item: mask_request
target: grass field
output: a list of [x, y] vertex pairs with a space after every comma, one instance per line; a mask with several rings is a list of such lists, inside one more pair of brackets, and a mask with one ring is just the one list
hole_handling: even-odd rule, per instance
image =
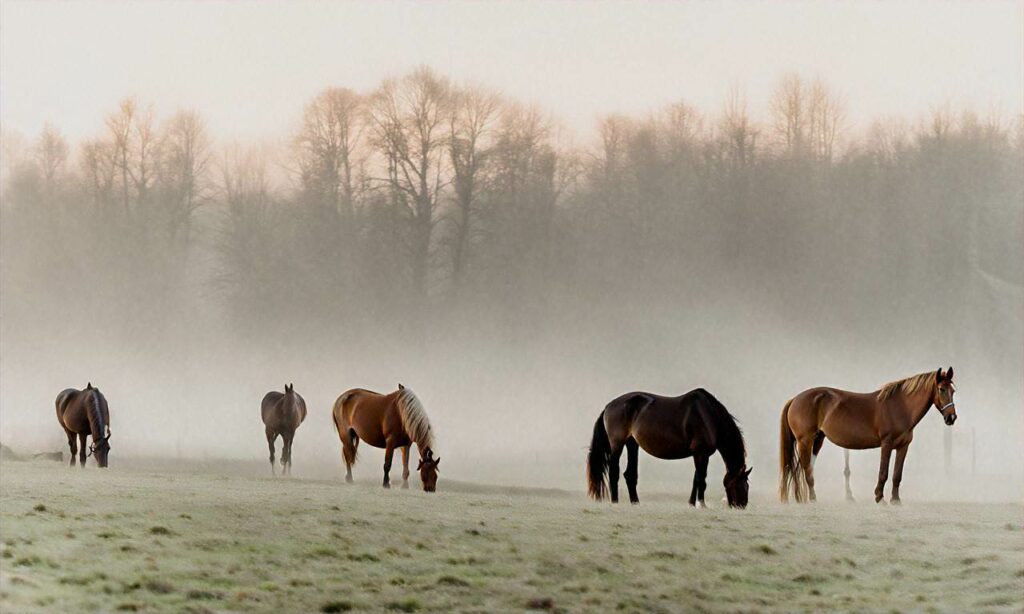
[[176, 471], [76, 468], [39, 461], [2, 463], [0, 477], [0, 608], [3, 612], [58, 611], [185, 611], [208, 612], [293, 611], [637, 611], [650, 612], [807, 610], [906, 611], [1021, 611], [1024, 607], [1024, 509], [1021, 505], [907, 503], [901, 507], [878, 507], [871, 503], [788, 506], [756, 499], [748, 510], [690, 509], [680, 499], [614, 507], [588, 502], [581, 493], [514, 491], [441, 481], [438, 494], [384, 489], [368, 483], [259, 478]]

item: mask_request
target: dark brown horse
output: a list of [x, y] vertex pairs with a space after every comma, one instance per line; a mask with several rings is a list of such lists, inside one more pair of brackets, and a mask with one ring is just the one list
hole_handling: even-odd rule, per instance
[[742, 434], [734, 418], [716, 398], [705, 390], [699, 388], [679, 397], [665, 397], [643, 392], [634, 392], [621, 396], [609, 403], [595, 423], [588, 459], [588, 493], [594, 500], [602, 500], [609, 489], [612, 503], [618, 502], [619, 460], [624, 447], [627, 452], [627, 467], [624, 473], [631, 503], [637, 503], [638, 455], [639, 448], [660, 459], [694, 458], [695, 471], [689, 504], [705, 508], [704, 497], [709, 458], [717, 449], [726, 463], [726, 474], [723, 481], [729, 506], [743, 508], [748, 504], [748, 477], [751, 471], [745, 464], [746, 453]]
[[815, 388], [802, 392], [787, 403], [782, 410], [780, 437], [780, 478], [779, 493], [782, 501], [787, 501], [791, 487], [796, 501], [815, 500], [813, 467], [814, 461], [826, 438], [842, 448], [851, 449], [881, 448], [881, 460], [874, 500], [881, 503], [892, 451], [896, 452], [891, 501], [897, 505], [900, 501], [899, 491], [906, 455], [913, 436], [913, 429], [933, 406], [938, 410], [947, 425], [953, 425], [957, 417], [954, 403], [953, 368], [946, 371], [927, 372], [890, 383], [871, 393], [857, 393], [831, 388]]
[[66, 433], [71, 454], [70, 467], [75, 465], [75, 454], [79, 453], [79, 462], [83, 468], [86, 462], [86, 442], [88, 437], [92, 435], [93, 442], [89, 448], [89, 455], [94, 455], [98, 466], [102, 468], [108, 466], [109, 441], [111, 434], [109, 412], [106, 399], [98, 389], [93, 387], [90, 382], [83, 391], [71, 388], [63, 390], [56, 398], [56, 411], [59, 423]]
[[294, 385], [290, 383], [285, 386], [285, 392], [271, 391], [266, 394], [261, 405], [261, 413], [270, 453], [269, 459], [272, 469], [272, 473], [276, 475], [274, 464], [275, 460], [275, 440], [280, 435], [283, 440], [281, 464], [283, 475], [290, 475], [292, 463], [291, 457], [293, 440], [295, 432], [307, 415], [306, 405], [302, 397], [294, 391]]
[[390, 488], [389, 474], [395, 449], [401, 449], [403, 467], [402, 488], [408, 488], [409, 469], [408, 464], [410, 447], [414, 442], [419, 450], [420, 460], [417, 468], [425, 491], [435, 492], [440, 457], [434, 458], [432, 449], [433, 441], [431, 426], [423, 406], [412, 390], [400, 385], [398, 390], [386, 395], [362, 389], [352, 389], [340, 395], [334, 404], [332, 414], [334, 423], [342, 445], [342, 458], [346, 468], [346, 481], [352, 482], [352, 466], [355, 462], [358, 445], [361, 440], [374, 447], [385, 449], [383, 487]]

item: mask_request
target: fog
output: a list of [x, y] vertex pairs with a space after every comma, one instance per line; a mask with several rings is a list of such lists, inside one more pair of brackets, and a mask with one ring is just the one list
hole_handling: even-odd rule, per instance
[[[84, 135], [76, 116], [55, 115], [38, 134], [19, 131], [33, 120], [4, 112], [0, 280], [0, 441], [19, 450], [67, 450], [52, 404], [59, 390], [93, 383], [111, 405], [113, 467], [148, 457], [267, 461], [259, 400], [292, 381], [310, 409], [293, 447], [295, 476], [341, 476], [340, 448], [329, 414], [334, 398], [351, 387], [390, 391], [400, 382], [417, 391], [437, 432], [442, 478], [579, 489], [592, 425], [607, 401], [632, 389], [675, 395], [700, 386], [712, 391], [739, 419], [747, 440], [754, 490], [768, 494], [776, 485], [779, 413], [786, 400], [808, 387], [826, 385], [861, 391], [938, 367], [955, 367], [958, 412], [948, 464], [943, 442], [947, 429], [933, 411], [917, 427], [902, 491], [907, 498], [1019, 499], [1024, 489], [1024, 388], [1024, 131], [1019, 114], [992, 111], [1006, 100], [931, 100], [894, 117], [847, 94], [858, 85], [826, 72], [779, 65], [762, 94], [750, 95], [743, 82], [655, 106], [619, 102], [648, 97], [627, 87], [574, 113], [574, 92], [563, 89], [559, 105], [521, 98], [483, 72], [458, 76], [408, 51], [404, 63], [378, 62], [371, 47], [343, 61], [362, 66], [355, 84], [321, 76], [317, 90], [293, 108], [259, 117], [259, 135], [208, 120], [203, 106], [101, 88], [85, 105], [111, 100]], [[640, 489], [689, 490], [692, 462], [666, 463], [641, 455]], [[840, 497], [842, 453], [828, 443], [818, 465], [818, 495]], [[877, 470], [877, 451], [854, 452], [854, 489], [867, 499]], [[44, 70], [46, 58], [13, 57], [7, 22], [3, 75]], [[364, 446], [356, 477], [378, 479], [383, 455]], [[718, 52], [713, 39], [701, 50], [735, 75], [748, 59]], [[224, 87], [202, 70], [183, 90]], [[33, 92], [4, 87], [4, 100], [27, 100]], [[43, 16], [59, 21], [63, 13], [48, 4]], [[718, 483], [721, 463], [714, 459], [709, 482]], [[886, 19], [879, 4], [870, 20]], [[235, 41], [255, 51], [259, 41]]]

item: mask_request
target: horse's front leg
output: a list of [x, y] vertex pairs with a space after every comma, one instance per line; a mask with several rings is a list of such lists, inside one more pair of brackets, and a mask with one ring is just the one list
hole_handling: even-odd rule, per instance
[[268, 427], [265, 431], [268, 443], [269, 451], [269, 459], [272, 470], [272, 475], [276, 476], [275, 459], [275, 440], [278, 434]]
[[87, 453], [86, 455], [87, 445], [87, 441], [88, 433], [84, 433], [79, 435], [79, 461], [82, 468], [84, 468], [86, 463]]
[[401, 450], [403, 470], [402, 479], [403, 477], [402, 489], [409, 489], [409, 484], [408, 482], [410, 473], [409, 468], [409, 460], [410, 446], [402, 446]]
[[395, 449], [392, 443], [389, 440], [386, 444], [385, 454], [384, 469], [383, 488], [390, 488], [390, 483], [389, 474], [392, 464], [394, 449]]
[[706, 506], [705, 501], [706, 479], [709, 457], [705, 455], [697, 454], [693, 456], [695, 468], [693, 482], [693, 486], [689, 502], [691, 506], [705, 508]]
[[893, 482], [891, 502], [897, 505], [901, 503], [899, 492], [901, 482], [904, 463], [909, 447], [909, 442], [896, 449], [896, 456], [893, 477]]
[[874, 492], [876, 503], [883, 502], [884, 485], [887, 480], [890, 460], [893, 448], [890, 442], [884, 441], [881, 446], [881, 452], [880, 465], [877, 484]]

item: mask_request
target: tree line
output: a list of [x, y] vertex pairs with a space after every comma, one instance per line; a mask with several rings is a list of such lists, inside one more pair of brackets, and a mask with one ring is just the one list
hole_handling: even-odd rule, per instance
[[789, 74], [780, 80], [761, 121], [755, 120], [738, 90], [713, 114], [680, 102], [643, 117], [610, 116], [600, 119], [594, 144], [576, 145], [554, 117], [483, 86], [458, 84], [428, 68], [420, 68], [366, 92], [330, 87], [309, 101], [286, 142], [269, 146], [217, 144], [196, 110], [158, 117], [152, 107], [128, 98], [106, 117], [95, 138], [71, 145], [51, 126], [30, 143], [7, 137], [3, 189], [4, 333], [19, 337], [19, 323], [43, 322], [68, 336], [92, 330], [144, 345], [172, 336], [198, 319], [214, 317], [241, 339], [368, 337], [386, 330], [413, 336], [469, 328], [512, 341], [523, 335], [571, 334], [625, 315], [623, 327], [658, 327], [642, 315], [645, 304], [685, 310], [708, 300], [733, 300], [810, 322], [861, 327], [868, 336], [994, 309], [1024, 283], [1019, 253], [1024, 156], [1021, 122], [938, 107], [914, 121], [876, 121], [863, 130], [849, 128], [844, 100], [822, 81]]

